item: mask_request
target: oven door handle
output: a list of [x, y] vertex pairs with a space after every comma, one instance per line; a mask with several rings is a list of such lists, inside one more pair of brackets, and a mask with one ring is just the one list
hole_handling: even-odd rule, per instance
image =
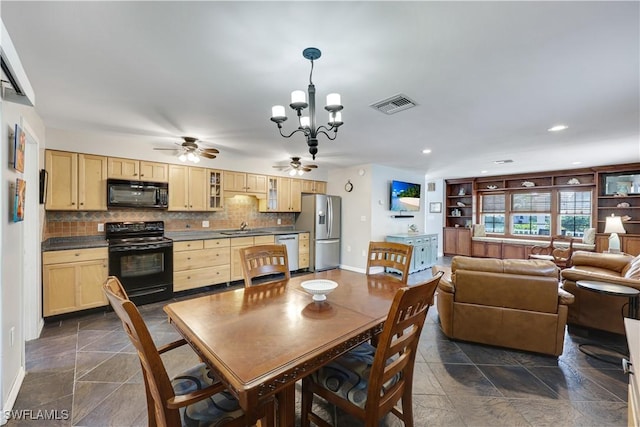
[[169, 248], [173, 245], [168, 244], [170, 245], [153, 245], [135, 246], [117, 247], [113, 247], [109, 248], [109, 252], [115, 252], [138, 251], [145, 251], [165, 248]]

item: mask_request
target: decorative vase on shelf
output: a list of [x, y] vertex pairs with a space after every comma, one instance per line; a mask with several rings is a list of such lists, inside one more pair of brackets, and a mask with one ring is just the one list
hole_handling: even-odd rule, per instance
[[460, 188], [458, 195], [463, 196], [466, 194], [465, 191], [465, 189], [464, 188]]

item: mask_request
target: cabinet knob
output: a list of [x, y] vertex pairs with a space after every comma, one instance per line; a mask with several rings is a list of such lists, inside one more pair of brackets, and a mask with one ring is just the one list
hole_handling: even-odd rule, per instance
[[71, 202], [71, 205], [75, 205], [75, 202]]
[[135, 173], [134, 172], [133, 176], [137, 176], [139, 174]]
[[76, 258], [77, 256], [81, 256], [80, 255], [79, 253], [75, 253]]
[[145, 174], [140, 174], [141, 177], [145, 176], [143, 175]]
[[189, 258], [188, 256], [187, 260], [191, 260], [190, 256]]
[[85, 203], [81, 202], [80, 205], [83, 206], [84, 204]]
[[190, 280], [192, 278], [189, 276], [187, 276], [187, 280]]

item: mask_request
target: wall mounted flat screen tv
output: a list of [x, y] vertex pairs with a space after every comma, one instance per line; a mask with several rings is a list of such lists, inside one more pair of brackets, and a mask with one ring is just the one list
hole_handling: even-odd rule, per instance
[[421, 185], [419, 184], [393, 180], [390, 187], [390, 211], [406, 211], [411, 212], [420, 210], [420, 203]]

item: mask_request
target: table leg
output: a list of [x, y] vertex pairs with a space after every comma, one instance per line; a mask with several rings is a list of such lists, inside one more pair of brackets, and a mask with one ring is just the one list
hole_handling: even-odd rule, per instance
[[278, 423], [279, 427], [295, 427], [295, 383], [293, 383], [277, 393], [278, 417]]
[[633, 296], [629, 298], [629, 318], [634, 319], [638, 319], [638, 296]]

